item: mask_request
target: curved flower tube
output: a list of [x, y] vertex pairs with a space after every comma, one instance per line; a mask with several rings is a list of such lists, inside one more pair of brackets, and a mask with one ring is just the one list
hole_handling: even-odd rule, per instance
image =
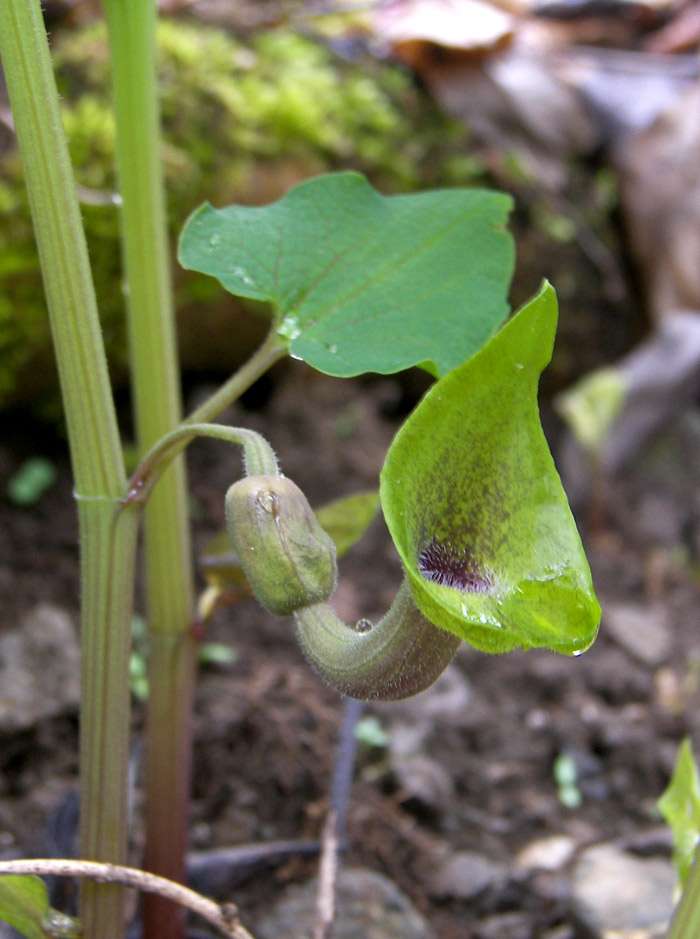
[[291, 480], [280, 476], [248, 476], [231, 486], [226, 497], [227, 526], [240, 561], [256, 597], [265, 609], [278, 615], [294, 614], [298, 638], [307, 658], [326, 682], [346, 696], [362, 699], [395, 700], [416, 694], [431, 685], [451, 660], [461, 640], [434, 625], [418, 610], [406, 579], [388, 613], [375, 625], [364, 619], [353, 627], [344, 623], [327, 602], [336, 584], [336, 555], [334, 543], [320, 525], [304, 494]]
[[375, 625], [363, 619], [353, 628], [344, 623], [329, 605], [324, 603], [299, 609], [294, 614], [297, 627], [297, 636], [307, 658], [327, 683], [349, 697], [364, 700], [392, 701], [412, 696], [431, 686], [453, 658], [461, 640], [449, 632], [433, 625], [420, 611], [416, 605], [408, 580], [404, 579], [394, 602], [383, 618]]

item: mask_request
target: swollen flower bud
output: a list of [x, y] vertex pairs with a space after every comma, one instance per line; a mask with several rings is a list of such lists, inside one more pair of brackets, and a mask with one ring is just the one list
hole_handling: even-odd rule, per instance
[[280, 615], [289, 615], [295, 611], [327, 600], [334, 590], [336, 579], [336, 552], [332, 539], [322, 528], [302, 491], [290, 479], [274, 476], [249, 476], [230, 487], [226, 496], [226, 516], [228, 531], [254, 594], [262, 606], [270, 612]]

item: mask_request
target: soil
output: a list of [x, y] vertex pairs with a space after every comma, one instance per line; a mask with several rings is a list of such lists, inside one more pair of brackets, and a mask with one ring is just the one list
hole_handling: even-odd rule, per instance
[[[659, 509], [659, 476], [639, 470], [599, 491], [597, 511], [588, 506], [578, 518], [602, 604], [660, 604], [667, 617], [671, 643], [658, 657], [617, 643], [604, 626], [592, 649], [576, 660], [541, 651], [488, 657], [464, 646], [454, 664], [469, 691], [469, 702], [457, 713], [421, 715], [420, 697], [404, 712], [380, 704], [369, 709], [391, 735], [403, 721], [428, 720], [420, 751], [433, 787], [402, 777], [389, 749], [361, 746], [351, 796], [344, 863], [384, 873], [402, 888], [443, 939], [544, 937], [582, 939], [589, 936], [573, 908], [569, 871], [516, 873], [514, 858], [533, 840], [556, 834], [570, 835], [576, 847], [619, 839], [641, 851], [669, 853], [669, 840], [653, 807], [669, 778], [680, 739], [700, 731], [696, 626], [700, 611], [692, 541], [694, 522], [686, 489], [665, 483]], [[218, 613], [207, 637], [232, 645], [238, 657], [232, 666], [203, 668], [198, 686], [191, 839], [197, 850], [270, 840], [319, 839], [324, 824], [343, 704], [306, 666], [287, 621], [263, 614], [251, 599]], [[224, 419], [265, 431], [279, 455], [285, 473], [299, 483], [316, 505], [336, 496], [375, 486], [385, 451], [399, 423], [426, 385], [421, 375], [334, 381], [290, 360], [257, 385]], [[59, 480], [32, 508], [21, 508], [0, 497], [0, 591], [3, 597], [0, 631], [9, 629], [40, 603], [49, 602], [78, 615], [77, 533], [68, 462], [62, 442], [43, 429], [16, 421], [0, 450], [0, 475], [6, 480], [26, 456], [50, 455], [59, 467]], [[77, 714], [67, 713], [5, 740], [0, 745], [0, 829], [3, 849], [15, 854], [35, 852], [76, 778]], [[401, 570], [380, 517], [342, 562], [336, 606], [347, 619], [380, 615], [392, 601]], [[240, 471], [238, 460], [225, 445], [203, 440], [192, 447], [189, 455], [197, 554], [223, 523], [223, 493]], [[506, 865], [511, 874], [474, 898], [445, 896], [430, 886], [439, 859], [465, 849]], [[298, 856], [242, 880], [233, 893], [251, 930], [286, 883], [306, 881], [317, 870], [317, 858]], [[560, 800], [553, 772], [554, 759], [563, 752], [575, 761], [581, 805], [567, 809]], [[559, 430], [545, 401], [544, 412], [556, 451]], [[135, 705], [134, 746], [141, 742], [142, 712]], [[675, 526], [653, 523], [654, 511], [676, 519]], [[191, 405], [205, 390], [197, 383], [187, 393]]]

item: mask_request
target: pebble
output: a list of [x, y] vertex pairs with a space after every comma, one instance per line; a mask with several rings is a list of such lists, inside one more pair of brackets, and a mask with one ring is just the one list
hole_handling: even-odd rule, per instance
[[402, 802], [413, 801], [435, 812], [448, 812], [454, 804], [455, 794], [455, 787], [452, 775], [440, 762], [424, 754], [417, 753], [399, 757], [391, 757], [392, 771], [399, 788], [399, 797]]
[[0, 734], [7, 735], [28, 729], [40, 721], [77, 709], [79, 705], [80, 685], [80, 656], [78, 638], [71, 618], [65, 611], [52, 605], [42, 604], [33, 609], [17, 626], [0, 635]]
[[[347, 868], [340, 871], [336, 896], [336, 915], [332, 931], [333, 939], [437, 939], [433, 929], [416, 909], [406, 895], [390, 880], [381, 874], [361, 868]], [[312, 935], [316, 912], [318, 881], [314, 879], [300, 887], [294, 886], [287, 889], [253, 931], [258, 939], [305, 939]]]
[[525, 914], [510, 912], [492, 915], [479, 921], [479, 939], [532, 939], [532, 924], [530, 918]]
[[576, 847], [574, 839], [566, 835], [555, 835], [547, 837], [536, 839], [525, 846], [517, 855], [515, 861], [516, 867], [522, 870], [534, 870], [557, 871], [566, 865], [572, 858]]
[[575, 865], [573, 879], [573, 902], [578, 915], [593, 935], [606, 939], [651, 939], [659, 933], [663, 935], [672, 915], [674, 890], [676, 886], [676, 875], [670, 860], [658, 857], [642, 858], [630, 854], [613, 844], [599, 844], [586, 849], [580, 855]]
[[461, 669], [453, 663], [449, 665], [433, 685], [420, 694], [400, 701], [383, 703], [376, 710], [383, 718], [388, 717], [399, 719], [405, 723], [428, 724], [434, 725], [442, 723], [457, 725], [463, 722], [471, 700], [472, 692], [469, 682]]
[[505, 866], [478, 853], [465, 850], [454, 852], [445, 857], [436, 867], [428, 885], [428, 889], [432, 897], [465, 900], [473, 900], [490, 889], [503, 887], [508, 878], [508, 870]]
[[385, 724], [389, 740], [389, 760], [403, 801], [414, 801], [435, 812], [447, 812], [454, 803], [455, 791], [453, 776], [448, 767], [431, 756], [427, 751], [429, 741], [439, 733], [438, 727], [459, 725], [467, 714], [471, 696], [470, 685], [460, 668], [452, 663], [431, 687], [413, 698], [381, 705], [376, 712]]
[[603, 602], [603, 629], [626, 651], [641, 664], [651, 667], [658, 667], [666, 661], [671, 647], [671, 637], [667, 614], [664, 608], [657, 604], [646, 606], [629, 603], [619, 603]]

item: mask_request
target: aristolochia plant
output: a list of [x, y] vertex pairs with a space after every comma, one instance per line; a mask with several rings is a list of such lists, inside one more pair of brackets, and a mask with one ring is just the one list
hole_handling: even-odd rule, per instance
[[[325, 680], [348, 696], [385, 701], [417, 693], [437, 679], [462, 640], [488, 652], [543, 646], [568, 654], [582, 653], [594, 638], [600, 614], [584, 553], [539, 424], [536, 384], [551, 355], [557, 315], [554, 290], [548, 285], [504, 326], [514, 247], [504, 227], [511, 200], [501, 194], [463, 189], [384, 197], [354, 172], [308, 180], [268, 207], [200, 208], [186, 224], [178, 251], [182, 266], [215, 276], [228, 291], [269, 304], [270, 330], [260, 350], [185, 421], [179, 412], [158, 144], [154, 46], [155, 0], [105, 0], [112, 56], [134, 395], [141, 461], [130, 481], [126, 478], [85, 246], [38, 0], [5, 0], [0, 5], [0, 47], [26, 174], [64, 397], [79, 508], [83, 579], [83, 698], [81, 706], [81, 852], [89, 859], [81, 875], [98, 880], [82, 892], [81, 917], [84, 939], [123, 939], [124, 927], [123, 883], [161, 890], [162, 880], [126, 868], [129, 709], [129, 647], [137, 527], [146, 502], [145, 543], [151, 659], [147, 752], [146, 867], [172, 880], [184, 879], [193, 661], [196, 647], [184, 481], [179, 455], [192, 438], [203, 433], [244, 446], [246, 473], [226, 494], [227, 527], [251, 589], [270, 613], [293, 617], [303, 651]], [[299, 488], [284, 476], [266, 440], [248, 430], [209, 423], [276, 361], [288, 354], [338, 378], [421, 366], [438, 379], [394, 440], [381, 475], [381, 505], [406, 573], [395, 602], [379, 622], [342, 623], [332, 608], [337, 549]], [[33, 881], [13, 881], [0, 892], [0, 914], [32, 939], [57, 934], [44, 894]], [[144, 906], [145, 939], [183, 939], [184, 918], [158, 900]], [[228, 936], [249, 936], [230, 910], [213, 916]], [[47, 872], [46, 863], [28, 861], [25, 870]], [[75, 864], [57, 871], [75, 875]]]

